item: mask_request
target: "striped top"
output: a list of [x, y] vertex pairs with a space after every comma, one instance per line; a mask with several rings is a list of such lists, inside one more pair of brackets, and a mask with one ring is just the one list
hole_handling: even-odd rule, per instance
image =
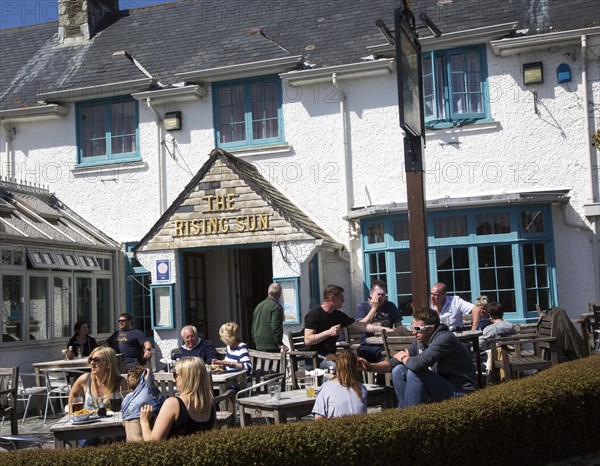
[[[246, 343], [240, 342], [237, 347], [233, 348], [229, 346], [226, 347], [226, 354], [224, 360], [242, 364], [244, 369], [246, 370], [249, 375], [252, 371], [252, 364], [249, 355], [248, 349]], [[231, 367], [226, 367], [226, 371], [240, 370], [239, 369]]]

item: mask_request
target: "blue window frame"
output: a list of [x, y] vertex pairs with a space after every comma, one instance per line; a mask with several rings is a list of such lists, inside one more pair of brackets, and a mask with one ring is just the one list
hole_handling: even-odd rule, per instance
[[[428, 232], [430, 283], [443, 282], [447, 285], [449, 294], [455, 294], [470, 302], [480, 295], [487, 295], [490, 301], [497, 301], [503, 305], [507, 318], [513, 321], [524, 321], [537, 318], [536, 305], [548, 310], [558, 302], [554, 262], [552, 229], [549, 205], [489, 208], [428, 213]], [[412, 300], [411, 291], [410, 260], [406, 214], [366, 220], [362, 221], [365, 283], [370, 283], [372, 279], [378, 278], [387, 281], [389, 299], [395, 302], [405, 315], [409, 315], [409, 305]]]
[[78, 103], [76, 107], [77, 117], [78, 165], [93, 165], [124, 162], [140, 160], [139, 147], [139, 118], [138, 103], [130, 97], [125, 96]]
[[265, 77], [223, 82], [214, 84], [213, 88], [214, 122], [217, 146], [231, 149], [265, 145], [284, 142], [283, 129], [281, 80], [277, 75]]
[[486, 50], [484, 45], [471, 47], [427, 52], [422, 54], [424, 107], [425, 123], [428, 128], [439, 128], [453, 126], [458, 126], [490, 118], [487, 78]]

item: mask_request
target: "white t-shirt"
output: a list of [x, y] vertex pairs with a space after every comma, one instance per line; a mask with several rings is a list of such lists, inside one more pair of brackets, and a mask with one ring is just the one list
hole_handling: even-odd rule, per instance
[[367, 413], [367, 390], [362, 383], [359, 383], [362, 393], [361, 399], [352, 388], [344, 387], [336, 380], [325, 382], [319, 389], [312, 413], [328, 418], [356, 414]]
[[458, 296], [447, 296], [440, 315], [440, 321], [448, 325], [451, 329], [463, 326], [463, 315], [469, 315], [474, 305], [464, 300]]

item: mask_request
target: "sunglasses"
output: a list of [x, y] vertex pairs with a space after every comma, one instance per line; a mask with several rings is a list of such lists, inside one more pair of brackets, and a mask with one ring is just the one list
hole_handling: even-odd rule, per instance
[[119, 318], [118, 323], [125, 323], [128, 321], [125, 319], [120, 319]]
[[432, 328], [436, 326], [434, 325], [426, 325], [422, 326], [416, 325], [409, 325], [408, 328], [408, 330], [413, 331], [420, 332], [429, 328]]
[[98, 364], [98, 363], [106, 361], [104, 359], [95, 357], [96, 358], [88, 358], [87, 361], [90, 364], [95, 363], [93, 364]]

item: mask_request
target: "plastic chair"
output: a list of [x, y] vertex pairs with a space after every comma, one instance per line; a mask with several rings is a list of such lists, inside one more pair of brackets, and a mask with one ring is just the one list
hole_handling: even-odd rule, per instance
[[0, 415], [2, 418], [2, 426], [4, 421], [4, 416], [9, 416], [11, 424], [11, 435], [18, 435], [18, 425], [16, 407], [17, 389], [19, 369], [17, 366], [12, 368], [0, 368]]
[[2, 449], [9, 450], [18, 450], [28, 448], [36, 448], [43, 449], [42, 441], [35, 437], [28, 437], [16, 436], [12, 435], [10, 436], [0, 436], [0, 452]]
[[17, 401], [22, 401], [25, 405], [23, 418], [22, 421], [23, 426], [29, 409], [31, 398], [35, 396], [46, 395], [47, 391], [46, 387], [39, 387], [35, 385], [36, 375], [35, 373], [23, 373], [19, 375], [19, 380], [17, 394]]
[[56, 414], [51, 401], [55, 399], [59, 399], [61, 406], [61, 412], [63, 412], [65, 405], [63, 401], [68, 399], [69, 394], [71, 387], [68, 381], [67, 372], [64, 370], [57, 370], [49, 369], [44, 372], [46, 383], [47, 396], [44, 417], [44, 424], [46, 423], [48, 408], [50, 404], [53, 414]]

